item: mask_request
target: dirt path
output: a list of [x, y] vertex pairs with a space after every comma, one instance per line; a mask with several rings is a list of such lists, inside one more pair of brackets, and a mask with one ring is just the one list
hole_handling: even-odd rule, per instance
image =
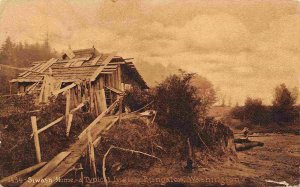
[[[299, 172], [300, 162], [300, 141], [299, 136], [290, 134], [269, 134], [256, 137], [252, 137], [251, 140], [263, 142], [265, 145], [262, 147], [257, 147], [253, 149], [246, 151], [238, 153], [238, 157], [240, 161], [241, 165], [245, 166], [250, 171], [249, 179], [255, 183], [262, 183], [266, 180], [281, 181], [285, 181], [291, 185], [299, 184], [299, 180], [300, 176]], [[240, 172], [243, 173], [244, 169]]]
[[273, 183], [267, 183], [266, 180], [270, 180], [279, 182], [284, 181], [291, 185], [299, 185], [299, 180], [300, 176], [299, 172], [300, 162], [300, 143], [299, 136], [290, 134], [262, 134], [255, 137], [250, 137], [250, 140], [263, 142], [265, 145], [262, 147], [256, 147], [252, 149], [245, 151], [239, 152], [237, 153], [238, 159], [237, 163], [226, 162], [221, 165], [214, 166], [211, 170], [207, 171], [206, 175], [212, 177], [221, 177], [230, 178], [235, 177], [239, 179], [239, 185], [259, 186], [276, 185]]
[[284, 181], [291, 185], [299, 185], [300, 146], [299, 136], [288, 134], [262, 134], [257, 137], [250, 137], [250, 140], [263, 142], [265, 145], [262, 147], [256, 147], [249, 150], [237, 153], [237, 159], [227, 159], [223, 161], [213, 162], [207, 166], [194, 169], [193, 173], [187, 173], [183, 171], [182, 164], [179, 164], [174, 160], [162, 167], [161, 165], [155, 166], [148, 172], [130, 172], [124, 175], [127, 176], [131, 176], [128, 178], [135, 178], [147, 185], [154, 185], [163, 180], [168, 181], [170, 178], [172, 185], [178, 181], [185, 184], [185, 186], [215, 186], [219, 185], [240, 186], [277, 186], [273, 183], [267, 183], [266, 180], [270, 180], [279, 182]]

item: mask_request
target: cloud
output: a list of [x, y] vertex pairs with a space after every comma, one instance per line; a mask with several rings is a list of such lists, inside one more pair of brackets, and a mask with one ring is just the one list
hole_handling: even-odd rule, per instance
[[217, 14], [215, 15], [203, 15], [197, 16], [190, 21], [186, 23], [184, 27], [180, 31], [180, 39], [183, 40], [187, 50], [196, 50], [196, 52], [209, 52], [214, 51], [235, 52], [239, 52], [247, 49], [250, 44], [250, 36], [247, 29], [240, 20], [231, 16], [227, 14]]
[[[120, 55], [131, 57], [152, 64], [158, 63], [165, 67], [171, 65], [201, 74], [210, 80], [226, 94], [231, 96], [241, 103], [246, 96], [262, 97], [266, 102], [270, 103], [273, 89], [276, 85], [284, 82], [291, 86], [299, 85], [298, 79], [300, 72], [300, 23], [299, 2], [291, 1], [237, 1], [233, 2], [216, 0], [189, 0], [185, 1], [177, 0], [160, 1], [156, 0], [130, 0], [113, 2], [109, 0], [79, 0], [75, 1], [67, 0], [53, 0], [48, 2], [37, 0], [27, 0], [17, 1], [13, 0], [8, 2], [2, 12], [0, 19], [0, 42], [8, 35], [17, 41], [42, 42], [48, 30], [51, 44], [58, 50], [66, 49], [70, 45], [74, 48], [82, 48], [94, 46], [103, 51], [119, 51]], [[152, 74], [143, 68], [143, 73], [148, 76]], [[148, 65], [152, 71], [154, 67]]]

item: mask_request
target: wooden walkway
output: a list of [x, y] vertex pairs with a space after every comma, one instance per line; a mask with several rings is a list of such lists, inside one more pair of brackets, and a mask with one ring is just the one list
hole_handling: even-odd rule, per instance
[[[81, 138], [72, 145], [71, 145], [69, 149], [59, 154], [50, 161], [41, 169], [33, 176], [20, 186], [23, 187], [42, 186], [50, 186], [54, 185], [57, 181], [57, 179], [61, 178], [72, 168], [85, 152], [88, 148], [88, 138], [86, 133]], [[108, 116], [102, 118], [96, 125], [91, 128], [90, 133], [91, 131], [92, 140], [95, 141], [106, 129], [112, 125], [118, 120], [118, 116]]]

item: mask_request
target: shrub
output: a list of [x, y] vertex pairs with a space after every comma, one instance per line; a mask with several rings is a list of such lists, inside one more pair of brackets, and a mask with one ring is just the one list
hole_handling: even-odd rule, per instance
[[127, 106], [132, 110], [134, 111], [139, 109], [141, 108], [153, 100], [152, 97], [148, 91], [142, 90], [141, 89], [137, 87], [133, 87], [132, 89], [128, 90], [126, 90], [124, 99], [123, 101], [125, 106]]
[[190, 82], [194, 75], [192, 74], [185, 74], [183, 73], [179, 75], [171, 75], [164, 81], [157, 86], [155, 92], [155, 106], [158, 113], [158, 118], [159, 124], [167, 126], [174, 129], [179, 132], [188, 137], [192, 136], [195, 126], [198, 122], [200, 110], [201, 101], [197, 94], [196, 88], [190, 84]]
[[257, 99], [247, 98], [245, 102], [245, 105], [242, 107], [237, 106], [232, 109], [231, 114], [233, 118], [242, 120], [243, 121], [248, 121], [255, 124], [266, 124], [271, 122], [271, 117], [269, 108], [263, 105], [261, 99]]

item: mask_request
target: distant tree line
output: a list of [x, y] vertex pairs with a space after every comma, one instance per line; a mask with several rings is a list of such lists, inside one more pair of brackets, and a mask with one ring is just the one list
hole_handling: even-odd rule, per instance
[[[1, 46], [0, 51], [0, 64], [10, 65], [16, 67], [30, 67], [34, 61], [47, 60], [53, 57], [57, 56], [57, 52], [52, 49], [47, 39], [42, 43], [29, 44], [25, 42], [24, 43], [20, 42], [16, 43], [12, 41], [10, 37], [7, 37], [5, 41]], [[4, 68], [0, 69], [0, 94], [9, 94], [9, 80], [15, 78], [20, 71]]]
[[292, 122], [298, 118], [299, 118], [299, 107], [296, 106], [298, 95], [298, 91], [297, 87], [292, 90], [288, 89], [285, 84], [281, 84], [275, 88], [274, 98], [271, 106], [263, 105], [262, 100], [258, 98], [255, 99], [251, 98], [247, 98], [245, 102], [244, 106], [237, 106], [232, 109], [231, 114], [233, 118], [239, 119], [242, 121], [260, 125], [272, 123], [274, 122], [279, 124], [283, 124]]

